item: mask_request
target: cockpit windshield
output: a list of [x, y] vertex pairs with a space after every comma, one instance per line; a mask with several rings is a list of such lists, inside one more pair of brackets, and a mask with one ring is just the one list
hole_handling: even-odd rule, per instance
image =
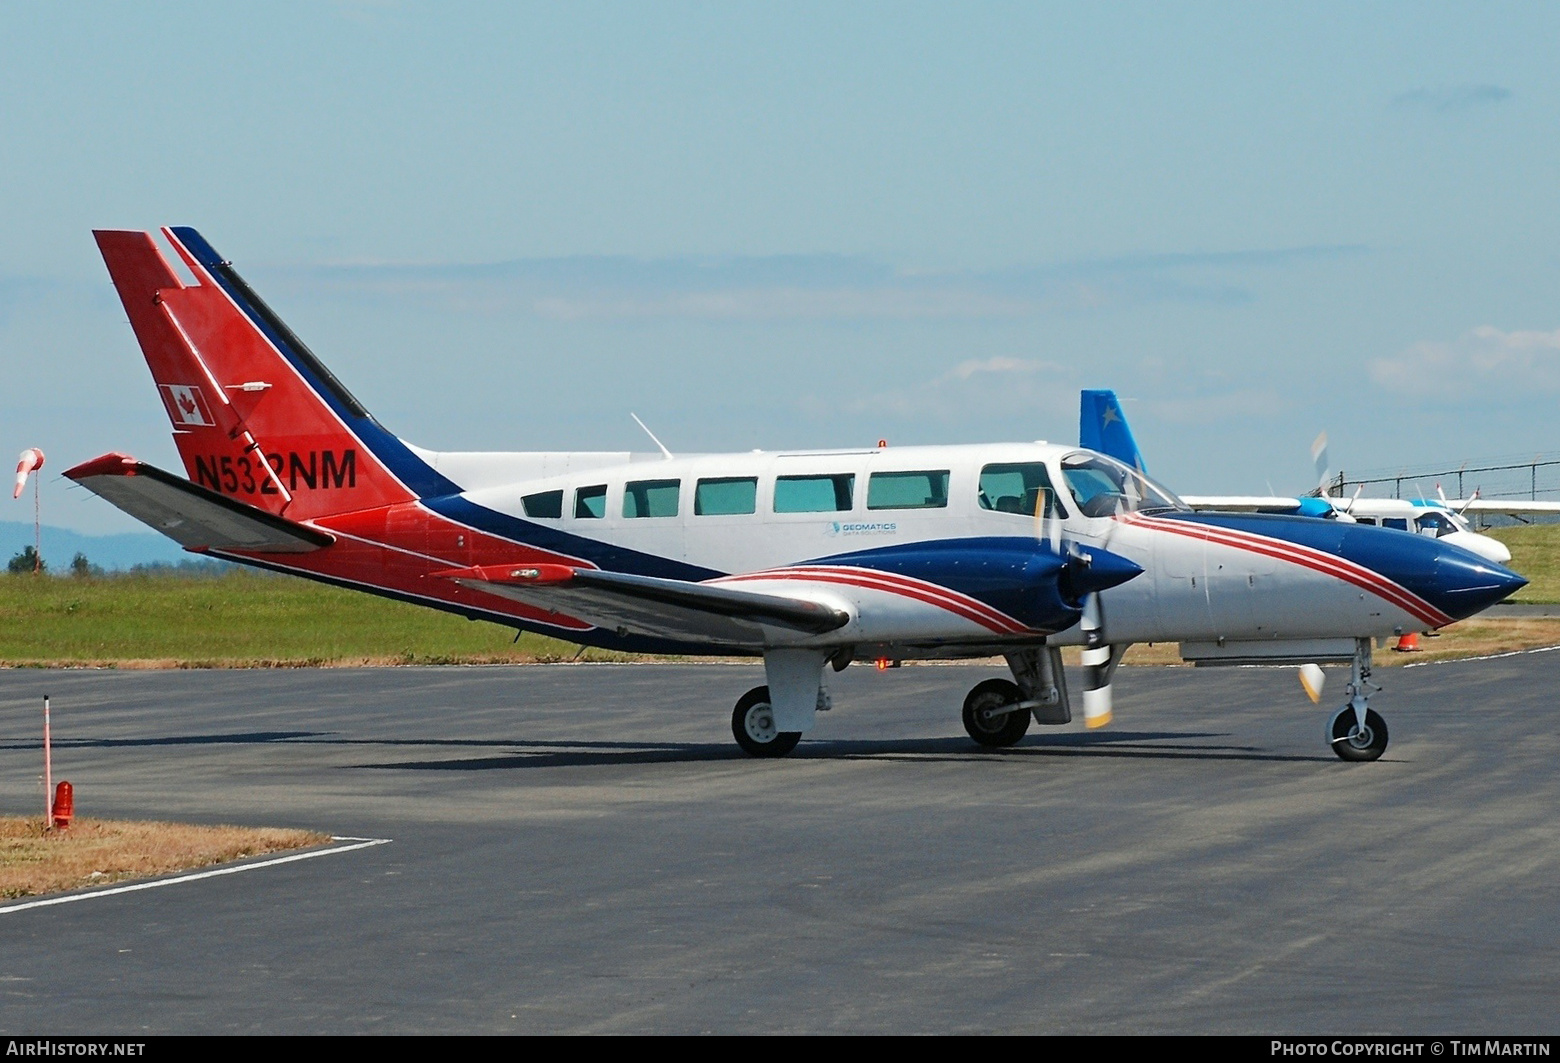
[[1078, 452], [1062, 458], [1062, 469], [1067, 484], [1081, 512], [1090, 517], [1105, 517], [1126, 513], [1150, 513], [1189, 509], [1173, 493], [1155, 483], [1139, 472], [1117, 461], [1096, 453]]
[[1458, 532], [1471, 530], [1465, 518], [1453, 511], [1432, 509], [1419, 515], [1415, 522], [1420, 535], [1439, 537]]

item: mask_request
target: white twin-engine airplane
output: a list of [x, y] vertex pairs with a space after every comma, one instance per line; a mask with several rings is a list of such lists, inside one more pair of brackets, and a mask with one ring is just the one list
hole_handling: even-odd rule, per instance
[[[1192, 511], [1276, 513], [1369, 524], [1436, 538], [1502, 565], [1512, 560], [1510, 551], [1500, 540], [1474, 530], [1465, 514], [1560, 517], [1560, 502], [1478, 498], [1447, 500], [1437, 484], [1437, 500], [1327, 496], [1325, 432], [1313, 445], [1313, 455], [1320, 455], [1317, 472], [1322, 482], [1317, 492], [1304, 496], [1205, 496], [1182, 494], [1181, 499]], [[1080, 445], [1112, 457], [1146, 474], [1146, 465], [1114, 391], [1093, 388], [1080, 393]]]
[[731, 724], [738, 745], [753, 756], [784, 756], [830, 704], [823, 674], [859, 661], [1004, 656], [1013, 678], [980, 682], [963, 703], [963, 725], [978, 744], [1012, 746], [1031, 725], [1071, 721], [1061, 647], [1084, 646], [1083, 717], [1093, 727], [1111, 719], [1110, 678], [1130, 643], [1179, 641], [1183, 658], [1206, 664], [1350, 662], [1349, 701], [1327, 722], [1327, 742], [1345, 760], [1375, 760], [1388, 744], [1385, 722], [1369, 707], [1372, 639], [1439, 628], [1499, 601], [1526, 583], [1518, 574], [1442, 541], [1376, 528], [1289, 516], [1193, 513], [1172, 494], [1125, 464], [1081, 447], [1029, 443], [685, 456], [608, 453], [435, 453], [406, 444], [381, 426], [193, 228], [161, 230], [195, 280], [184, 284], [148, 232], [100, 231], [95, 236], [168, 413], [189, 480], [114, 452], [71, 468], [66, 475], [195, 552], [333, 583], [599, 647], [660, 653], [763, 656], [767, 682], [737, 700]]

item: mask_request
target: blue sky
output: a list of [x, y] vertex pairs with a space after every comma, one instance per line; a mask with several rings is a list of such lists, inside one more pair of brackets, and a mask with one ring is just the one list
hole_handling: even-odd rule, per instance
[[54, 476], [68, 465], [113, 448], [177, 468], [164, 416], [90, 239], [90, 228], [194, 224], [255, 285], [387, 426], [420, 445], [455, 449], [648, 448], [628, 412], [637, 412], [674, 451], [1076, 437], [1077, 389], [1109, 385], [1122, 394], [1153, 473], [1186, 493], [1303, 490], [1310, 478], [1309, 442], [1325, 428], [1334, 464], [1353, 470], [1559, 451], [1560, 229], [1560, 8], [1528, 4], [434, 4], [430, 3], [4, 5], [0, 15], [0, 445], [46, 449], [45, 520], [89, 532], [135, 526]]

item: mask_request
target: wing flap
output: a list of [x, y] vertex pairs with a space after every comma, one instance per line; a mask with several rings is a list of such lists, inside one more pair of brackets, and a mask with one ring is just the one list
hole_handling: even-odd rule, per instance
[[64, 475], [191, 551], [234, 549], [258, 553], [306, 553], [326, 547], [336, 540], [329, 534], [249, 506], [160, 469], [121, 454], [108, 454], [67, 470]]
[[707, 584], [557, 565], [528, 566], [482, 566], [436, 573], [459, 584], [582, 619], [599, 627], [674, 638], [694, 638], [736, 646], [763, 646], [765, 626], [819, 635], [839, 628], [851, 621], [849, 612], [820, 602], [711, 586]]

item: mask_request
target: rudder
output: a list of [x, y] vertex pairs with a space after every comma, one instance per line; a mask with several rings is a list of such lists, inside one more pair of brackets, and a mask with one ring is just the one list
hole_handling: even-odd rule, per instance
[[164, 402], [188, 476], [196, 484], [295, 520], [404, 502], [423, 495], [452, 493], [459, 489], [431, 469], [375, 420], [194, 229], [175, 228], [162, 231], [197, 280], [192, 286], [182, 283], [148, 232], [96, 232], [95, 236]]

